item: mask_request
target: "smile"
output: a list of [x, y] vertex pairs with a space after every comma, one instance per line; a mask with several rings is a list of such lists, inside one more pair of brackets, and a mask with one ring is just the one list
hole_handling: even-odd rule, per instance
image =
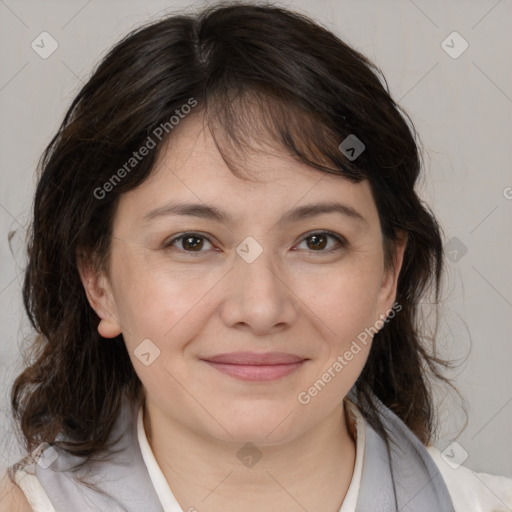
[[274, 353], [260, 354], [245, 352], [236, 352], [238, 353], [223, 354], [202, 360], [220, 372], [240, 380], [249, 381], [270, 381], [282, 378], [295, 372], [308, 360], [295, 355], [282, 353]]
[[249, 381], [269, 381], [278, 379], [291, 374], [300, 368], [305, 361], [294, 363], [271, 365], [244, 365], [220, 363], [216, 363], [209, 361], [204, 361], [207, 363], [218, 371], [239, 379]]

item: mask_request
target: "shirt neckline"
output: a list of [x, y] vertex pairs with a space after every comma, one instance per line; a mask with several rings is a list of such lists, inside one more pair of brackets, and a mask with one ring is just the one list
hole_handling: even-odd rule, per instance
[[[164, 512], [183, 512], [157, 462], [146, 435], [143, 422], [143, 409], [144, 401], [142, 401], [138, 409], [137, 416], [137, 437], [142, 456], [151, 480], [158, 497], [163, 508]], [[352, 413], [355, 422], [356, 430], [356, 456], [354, 470], [351, 481], [344, 500], [339, 512], [355, 512], [362, 476], [362, 471], [365, 446], [365, 423], [364, 418], [356, 405], [347, 399], [347, 412]]]

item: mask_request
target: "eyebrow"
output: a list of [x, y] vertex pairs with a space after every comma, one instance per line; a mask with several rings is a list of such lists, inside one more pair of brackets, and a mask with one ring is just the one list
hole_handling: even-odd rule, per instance
[[[148, 212], [143, 219], [146, 224], [151, 220], [158, 217], [175, 215], [176, 216], [191, 216], [219, 222], [226, 224], [233, 224], [233, 219], [232, 215], [216, 207], [205, 204], [193, 203], [169, 203]], [[367, 224], [366, 219], [355, 209], [348, 205], [336, 202], [321, 202], [299, 206], [287, 212], [281, 217], [277, 223], [279, 225], [290, 224], [296, 222], [322, 214], [337, 213], [358, 222]]]

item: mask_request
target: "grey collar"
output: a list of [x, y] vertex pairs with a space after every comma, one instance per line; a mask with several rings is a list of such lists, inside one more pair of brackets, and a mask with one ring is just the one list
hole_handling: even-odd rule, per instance
[[[76, 476], [85, 477], [97, 488], [91, 488], [75, 479], [69, 468], [84, 459], [71, 455], [56, 447], [52, 447], [59, 455], [48, 467], [44, 467], [56, 453], [46, 448], [35, 467], [35, 473], [57, 512], [164, 512], [142, 457], [138, 441], [136, 416], [139, 405], [126, 402], [111, 435], [120, 437], [114, 446], [118, 453], [102, 462], [88, 461], [83, 468], [76, 472]], [[375, 398], [379, 408], [382, 421], [392, 442], [386, 440], [365, 421], [366, 439], [361, 485], [356, 508], [356, 512], [454, 512], [454, 508], [442, 476], [424, 446], [396, 415]]]

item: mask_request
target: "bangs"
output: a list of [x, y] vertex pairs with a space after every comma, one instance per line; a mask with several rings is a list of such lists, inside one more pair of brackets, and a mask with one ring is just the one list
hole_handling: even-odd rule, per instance
[[269, 154], [285, 153], [300, 162], [324, 172], [341, 176], [353, 182], [359, 182], [367, 177], [362, 169], [354, 165], [342, 152], [338, 146], [349, 133], [345, 133], [342, 127], [332, 125], [329, 118], [300, 105], [300, 99], [262, 91], [254, 87], [241, 89], [231, 87], [226, 90], [224, 88], [208, 93], [203, 104], [205, 114], [204, 120], [223, 159], [233, 174], [238, 177], [250, 180], [250, 174], [245, 168], [242, 174], [239, 166], [235, 165], [235, 160], [243, 162], [244, 157], [248, 154], [263, 151]]

